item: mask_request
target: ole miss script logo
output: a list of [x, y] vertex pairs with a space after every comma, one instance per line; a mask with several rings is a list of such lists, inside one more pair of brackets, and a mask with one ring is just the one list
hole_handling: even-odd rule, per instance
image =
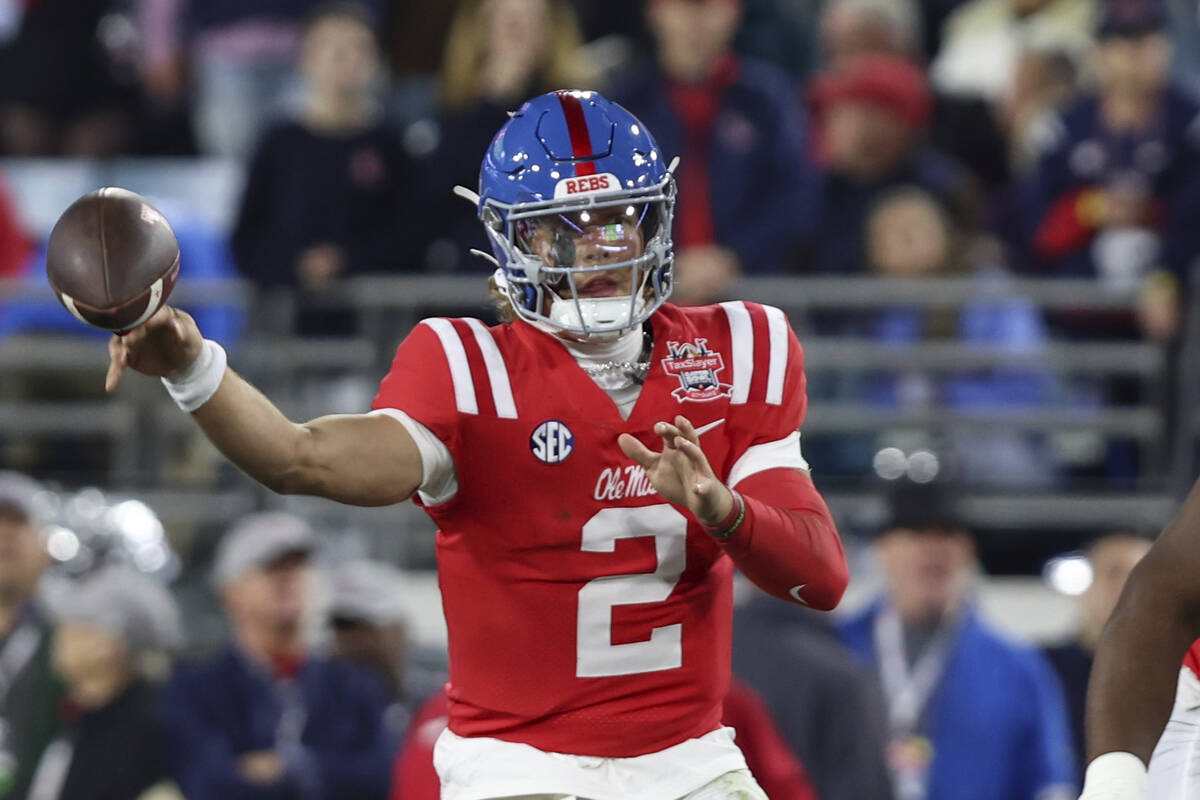
[[722, 354], [708, 351], [706, 338], [698, 338], [691, 342], [667, 341], [669, 355], [661, 361], [665, 371], [679, 379], [681, 386], [671, 392], [678, 402], [692, 401], [709, 401], [731, 394], [732, 385], [720, 383], [718, 374], [725, 369]]

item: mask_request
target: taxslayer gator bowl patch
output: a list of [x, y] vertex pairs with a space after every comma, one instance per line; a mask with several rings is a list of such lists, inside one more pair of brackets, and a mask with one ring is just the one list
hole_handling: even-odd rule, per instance
[[690, 401], [703, 402], [730, 395], [732, 385], [720, 383], [719, 374], [725, 367], [722, 355], [707, 349], [707, 339], [698, 338], [691, 342], [667, 341], [669, 355], [661, 361], [665, 371], [679, 379], [681, 387], [672, 391], [672, 395], [680, 402]]

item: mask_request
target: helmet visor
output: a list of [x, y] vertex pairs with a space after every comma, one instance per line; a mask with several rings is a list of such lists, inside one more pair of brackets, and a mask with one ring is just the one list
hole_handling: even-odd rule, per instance
[[549, 277], [557, 271], [589, 269], [603, 270], [629, 265], [642, 257], [663, 234], [663, 203], [657, 200], [637, 202], [627, 200], [575, 210], [561, 209], [523, 218], [514, 223], [513, 239], [518, 250], [541, 261], [544, 266], [543, 275]]

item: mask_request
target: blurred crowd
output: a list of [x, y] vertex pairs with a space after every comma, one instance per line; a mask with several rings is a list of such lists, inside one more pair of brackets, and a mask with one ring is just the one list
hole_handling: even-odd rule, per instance
[[[139, 500], [106, 496], [98, 490], [54, 491], [20, 473], [0, 472], [0, 797], [16, 800], [171, 800], [184, 798], [438, 800], [433, 745], [448, 722], [444, 647], [415, 644], [409, 626], [410, 577], [378, 560], [338, 557], [328, 535], [284, 510], [251, 513], [223, 531], [199, 571], [223, 622], [220, 634], [205, 642], [177, 605], [180, 563], [155, 512]], [[734, 680], [726, 699], [724, 723], [733, 727], [755, 776], [773, 800], [1072, 800], [1081, 774], [1083, 701], [1094, 648], [1127, 576], [1149, 547], [1148, 539], [1124, 531], [1097, 537], [1083, 556], [1091, 581], [1080, 597], [1075, 634], [1043, 651], [1000, 632], [980, 614], [976, 542], [952, 483], [904, 478], [883, 486], [888, 511], [871, 533], [883, 581], [873, 601], [835, 620], [764, 595], [746, 583], [735, 592]]]
[[[486, 244], [473, 208], [450, 192], [476, 183], [480, 158], [508, 112], [530, 95], [559, 88], [599, 88], [643, 119], [667, 155], [680, 155], [676, 240], [677, 301], [723, 300], [739, 276], [960, 277], [977, 287], [963, 307], [944, 312], [904, 306], [811, 315], [805, 333], [899, 344], [936, 339], [1025, 351], [1055, 340], [1146, 340], [1177, 348], [1200, 241], [1200, 4], [1191, 0], [443, 0], [0, 0], [0, 154], [7, 157], [218, 156], [245, 163], [245, 182], [232, 229], [209, 237], [178, 226], [186, 268], [314, 295], [359, 274], [484, 274], [467, 253]], [[223, 611], [227, 633], [216, 652], [201, 655], [166, 590], [179, 564], [150, 508], [97, 495], [58, 495], [12, 473], [0, 482], [0, 798], [436, 798], [431, 746], [445, 724], [444, 654], [418, 652], [405, 632], [405, 576], [380, 564], [331, 560], [306, 522], [276, 511], [240, 520], [217, 545], [206, 590]], [[993, 631], [977, 609], [978, 542], [945, 485], [899, 473], [889, 489], [888, 516], [870, 531], [885, 584], [877, 601], [836, 625], [764, 596], [748, 596], [736, 611], [735, 682], [726, 713], [770, 797], [831, 800], [1042, 800], [1071, 797], [1080, 775], [1083, 694], [1098, 633], [1147, 541], [1126, 531], [1095, 538], [1082, 557], [1092, 581], [1080, 601], [1078, 635], [1043, 652]], [[925, 374], [898, 370], [810, 377], [812, 398], [896, 409], [1086, 409], [1128, 398], [1129, 386], [1017, 368]], [[961, 480], [1047, 488], [1075, 470], [1132, 478], [1144, 466], [1117, 447], [1073, 459], [1049, 437], [1001, 430], [939, 443]], [[1047, 313], [1012, 293], [994, 291], [1016, 276], [1085, 278], [1134, 303], [1136, 313]], [[881, 475], [879, 442], [850, 434], [804, 446], [823, 474]], [[0, 188], [0, 279], [38, 273], [38, 247]], [[326, 312], [298, 320], [300, 333], [332, 332], [353, 322]], [[0, 308], [0, 334], [18, 317]]]
[[[312, 299], [349, 277], [367, 274], [485, 274], [468, 253], [486, 244], [473, 208], [450, 189], [475, 184], [481, 155], [509, 110], [536, 93], [563, 87], [600, 88], [646, 122], [667, 155], [679, 155], [675, 301], [695, 304], [725, 299], [738, 276], [959, 277], [977, 288], [961, 309], [931, 310], [898, 305], [865, 311], [812, 314], [806, 332], [903, 346], [936, 338], [1020, 354], [1055, 340], [1158, 342], [1175, 353], [1200, 240], [1200, 103], [1200, 10], [1193, 0], [654, 0], [616, 5], [585, 0], [456, 0], [444, 2], [261, 0], [3, 0], [0, 4], [0, 154], [11, 156], [213, 155], [244, 161], [245, 181], [231, 231], [203, 231], [179, 218], [189, 276], [242, 276], [264, 291], [282, 287]], [[1062, 379], [1042, 371], [1003, 369], [920, 374], [878, 370], [811, 380], [815, 401], [852, 401], [901, 412], [1094, 408], [1137, 400], [1139, 390], [1112, 380]], [[967, 481], [1039, 487], [1077, 476], [1128, 479], [1163, 465], [1139, 463], [1131, 445], [1069, 443], [1019, 430], [938, 442]], [[1135, 312], [1045, 312], [1003, 287], [1014, 277], [1081, 277], [1128, 301]], [[0, 277], [39, 272], [39, 252], [0, 193]], [[868, 472], [879, 442], [851, 435], [813, 443], [828, 474], [851, 476]], [[355, 326], [349, 315], [326, 311], [300, 314], [294, 328], [301, 334], [348, 332]], [[0, 332], [23, 329], [19, 311], [6, 308]], [[218, 339], [232, 336], [237, 324], [205, 323]]]
[[564, 86], [602, 89], [645, 121], [666, 153], [681, 156], [678, 255], [682, 300], [718, 298], [737, 274], [977, 273], [996, 268], [1037, 275], [1083, 275], [1146, 292], [1140, 331], [1164, 339], [1177, 330], [1177, 294], [1200, 245], [1186, 212], [1197, 202], [1197, 106], [1190, 89], [1199, 84], [1197, 11], [1192, 0], [660, 0], [617, 6], [585, 0], [459, 0], [451, 2], [318, 2], [314, 0], [6, 0], [0, 10], [0, 149], [7, 156], [220, 155], [247, 160], [248, 177], [233, 237], [237, 269], [258, 283], [316, 286], [353, 273], [460, 269], [467, 245], [482, 242], [469, 208], [450, 195], [450, 186], [474, 184], [480, 155], [507, 112], [531, 95]]

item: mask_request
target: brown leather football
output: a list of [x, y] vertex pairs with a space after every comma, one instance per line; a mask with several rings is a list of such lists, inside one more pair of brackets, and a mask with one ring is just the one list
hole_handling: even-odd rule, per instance
[[83, 196], [69, 206], [52, 229], [47, 248], [47, 273], [49, 281], [63, 305], [77, 318], [90, 325], [115, 332], [125, 332], [143, 323], [166, 302], [178, 275], [180, 255], [175, 234], [164, 216], [140, 195], [118, 187], [105, 187]]

